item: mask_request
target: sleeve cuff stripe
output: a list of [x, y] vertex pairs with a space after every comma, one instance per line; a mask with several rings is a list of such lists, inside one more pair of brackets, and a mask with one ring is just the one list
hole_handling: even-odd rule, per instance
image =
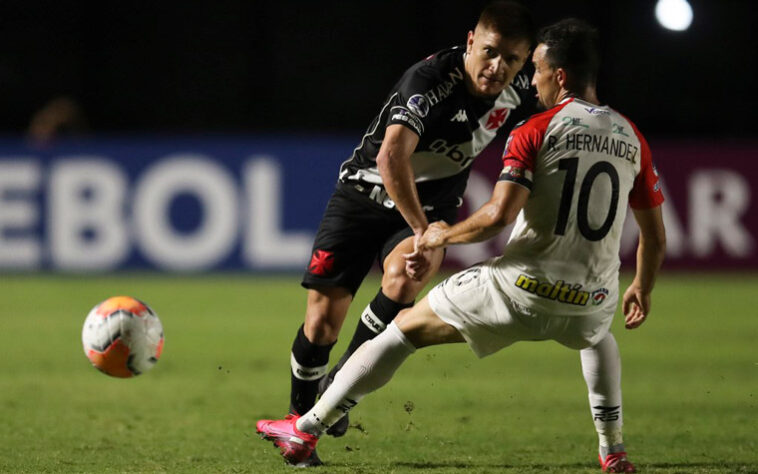
[[523, 177], [514, 177], [506, 174], [502, 175], [498, 178], [498, 181], [509, 181], [523, 186], [531, 191], [533, 185], [532, 181], [529, 180]]

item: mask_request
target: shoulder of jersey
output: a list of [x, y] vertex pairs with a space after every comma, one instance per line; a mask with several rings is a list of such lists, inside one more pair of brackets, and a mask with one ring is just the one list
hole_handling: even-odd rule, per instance
[[519, 122], [514, 126], [513, 131], [522, 126], [528, 123], [549, 122], [552, 118], [555, 115], [563, 109], [567, 105], [573, 101], [569, 101], [563, 104], [559, 104], [549, 109], [532, 115], [528, 118]]
[[631, 119], [617, 110], [610, 107], [607, 108], [611, 111], [611, 112], [616, 114], [629, 123], [632, 128], [635, 132], [635, 133], [638, 137], [642, 136], [642, 135], [637, 126]]
[[428, 56], [414, 65], [411, 69], [422, 69], [428, 71], [446, 71], [458, 65], [457, 56], [463, 54], [463, 48], [459, 46], [456, 46], [438, 51]]

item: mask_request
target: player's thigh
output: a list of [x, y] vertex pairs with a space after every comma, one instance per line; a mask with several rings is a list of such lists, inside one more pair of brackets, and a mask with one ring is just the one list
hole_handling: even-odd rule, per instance
[[416, 348], [420, 348], [432, 345], [461, 342], [466, 342], [461, 334], [456, 328], [445, 322], [432, 310], [426, 298], [424, 298], [412, 307], [401, 312], [395, 319], [395, 323], [399, 328]]
[[558, 318], [553, 318], [557, 324], [555, 324], [556, 329], [555, 334], [551, 335], [551, 339], [553, 339], [565, 346], [574, 349], [580, 350], [585, 348], [594, 346], [604, 339], [610, 330], [615, 310], [615, 304], [612, 309], [605, 311], [600, 311], [583, 316], [574, 316]]
[[328, 204], [315, 238], [310, 261], [303, 277], [302, 284], [305, 288], [329, 287], [342, 287], [354, 295], [376, 259], [389, 232], [396, 225], [386, 211], [377, 208], [362, 195], [352, 195], [339, 188], [333, 195]]
[[524, 324], [507, 296], [501, 290], [501, 285], [489, 267], [490, 262], [485, 262], [457, 273], [448, 278], [430, 290], [426, 297], [433, 311], [445, 322], [458, 329], [477, 356], [482, 357], [492, 354], [518, 341], [536, 339], [534, 329]]

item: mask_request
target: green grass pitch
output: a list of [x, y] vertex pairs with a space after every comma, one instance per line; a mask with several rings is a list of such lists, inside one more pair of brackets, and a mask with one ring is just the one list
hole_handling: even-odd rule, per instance
[[[271, 445], [253, 434], [256, 418], [283, 416], [288, 405], [290, 344], [303, 315], [305, 295], [296, 278], [241, 275], [191, 277], [144, 275], [99, 276], [5, 275], [0, 278], [0, 472], [198, 472], [290, 472]], [[411, 357], [388, 386], [368, 397], [352, 412], [352, 429], [341, 439], [323, 438], [318, 453], [328, 464], [315, 472], [449, 473], [598, 472], [595, 437], [577, 353], [551, 342], [518, 344], [480, 361], [463, 345], [423, 349]], [[626, 445], [641, 473], [758, 472], [758, 275], [671, 275], [663, 274], [655, 291], [653, 314], [641, 329], [626, 332], [618, 317], [613, 326], [622, 351]], [[163, 357], [151, 372], [131, 380], [111, 379], [92, 368], [83, 354], [80, 341], [81, 326], [89, 309], [104, 298], [119, 294], [133, 295], [149, 303], [161, 317], [167, 337]], [[372, 277], [357, 297], [332, 360], [338, 358], [357, 321], [357, 314], [374, 294], [379, 281]]]

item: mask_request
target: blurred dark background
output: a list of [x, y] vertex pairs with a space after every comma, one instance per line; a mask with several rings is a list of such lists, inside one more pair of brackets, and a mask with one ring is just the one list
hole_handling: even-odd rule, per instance
[[[486, 1], [413, 1], [335, 2], [229, 0], [208, 2], [63, 2], [3, 1], [0, 5], [0, 133], [21, 134], [28, 129], [31, 117], [57, 97], [70, 97], [78, 108], [85, 128], [97, 133], [132, 132], [164, 133], [305, 131], [312, 132], [363, 132], [389, 89], [406, 67], [437, 50], [463, 42]], [[654, 17], [655, 1], [574, 0], [570, 1], [526, 0], [541, 26], [566, 16], [585, 18], [599, 28], [604, 51], [600, 85], [601, 99], [628, 115], [648, 136], [737, 138], [754, 137], [756, 128], [751, 120], [758, 43], [752, 1], [691, 1], [695, 19], [689, 31], [674, 32], [661, 29]]]

